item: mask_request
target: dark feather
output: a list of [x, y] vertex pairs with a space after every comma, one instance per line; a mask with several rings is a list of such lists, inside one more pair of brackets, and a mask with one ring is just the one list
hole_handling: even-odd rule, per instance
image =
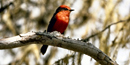
[[55, 13], [50, 21], [49, 25], [48, 26], [47, 32], [52, 32], [52, 29], [56, 21], [55, 15], [57, 14]]
[[[50, 21], [49, 26], [48, 24], [47, 32], [52, 32], [52, 29], [56, 21], [55, 15], [57, 14], [55, 12], [51, 20]], [[47, 50], [48, 46], [49, 45], [44, 45], [41, 47], [41, 51], [43, 55], [44, 55]]]

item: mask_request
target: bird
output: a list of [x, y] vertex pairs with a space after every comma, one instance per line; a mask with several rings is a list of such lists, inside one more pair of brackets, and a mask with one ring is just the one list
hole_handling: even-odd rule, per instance
[[[47, 31], [48, 32], [58, 31], [59, 32], [62, 34], [64, 34], [64, 32], [66, 29], [69, 23], [69, 18], [71, 11], [74, 11], [74, 9], [72, 9], [68, 6], [66, 5], [62, 5], [58, 7], [52, 17], [48, 26]], [[48, 45], [43, 45], [40, 50], [43, 55], [45, 54], [48, 47]]]

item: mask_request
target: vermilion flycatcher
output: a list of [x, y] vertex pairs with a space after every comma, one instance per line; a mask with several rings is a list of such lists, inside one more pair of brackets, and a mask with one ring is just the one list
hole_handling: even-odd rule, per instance
[[[56, 31], [61, 32], [59, 33], [63, 34], [68, 25], [69, 21], [69, 16], [71, 11], [75, 11], [69, 7], [65, 5], [61, 5], [61, 7], [60, 5], [54, 14], [51, 20], [50, 21], [49, 25], [48, 26], [47, 32], [51, 32]], [[41, 53], [44, 54], [45, 54], [45, 53], [47, 49], [48, 45], [43, 45], [41, 49]]]

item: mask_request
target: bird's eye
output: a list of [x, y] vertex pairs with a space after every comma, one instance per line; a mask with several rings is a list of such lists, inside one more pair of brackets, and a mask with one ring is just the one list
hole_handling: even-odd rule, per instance
[[66, 8], [64, 8], [64, 10], [69, 10]]

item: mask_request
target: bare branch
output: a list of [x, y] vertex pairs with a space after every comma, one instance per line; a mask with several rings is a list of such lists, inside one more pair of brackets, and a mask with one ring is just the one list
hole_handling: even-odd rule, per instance
[[71, 50], [86, 54], [87, 55], [91, 56], [93, 58], [98, 62], [103, 65], [117, 65], [117, 63], [112, 60], [104, 53], [93, 45], [91, 43], [87, 42], [87, 43], [82, 41], [73, 39], [66, 37], [65, 37], [59, 33], [55, 32], [50, 33], [42, 32], [31, 32], [24, 34], [20, 34], [20, 35], [8, 38], [0, 39], [0, 49], [7, 49], [12, 48], [19, 47], [31, 44], [42, 44], [55, 46]]
[[117, 22], [111, 24], [106, 27], [101, 31], [94, 34], [90, 36], [85, 39], [82, 39], [82, 41], [87, 41], [91, 38], [105, 31], [106, 29], [110, 28], [110, 26], [123, 22], [128, 21], [130, 19], [126, 20], [121, 20]]

